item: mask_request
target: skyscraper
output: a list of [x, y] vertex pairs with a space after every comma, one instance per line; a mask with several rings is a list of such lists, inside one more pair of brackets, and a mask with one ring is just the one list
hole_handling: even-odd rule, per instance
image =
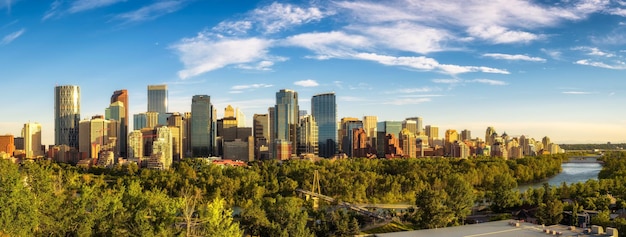
[[255, 159], [267, 159], [269, 154], [268, 151], [268, 145], [270, 129], [269, 122], [269, 114], [254, 114], [253, 119], [253, 130], [255, 153]]
[[377, 116], [364, 116], [363, 119], [364, 130], [366, 131], [368, 137], [371, 138], [376, 138], [377, 128]]
[[494, 141], [493, 142], [492, 135], [497, 131], [492, 127], [491, 126], [486, 129], [485, 137], [485, 141], [487, 145], [493, 145]]
[[35, 158], [43, 156], [43, 152], [41, 148], [42, 143], [41, 142], [41, 125], [38, 123], [29, 123], [24, 124], [22, 131], [22, 135], [24, 138], [24, 150], [27, 158]]
[[298, 131], [298, 154], [318, 154], [318, 127], [312, 115], [304, 115], [300, 120]]
[[328, 158], [335, 155], [337, 147], [337, 116], [336, 97], [334, 93], [326, 93], [322, 94], [313, 95], [311, 102], [311, 113], [318, 126], [318, 144], [319, 156]]
[[283, 89], [276, 93], [275, 118], [274, 130], [275, 132], [275, 143], [289, 144], [291, 155], [297, 154], [297, 128], [299, 121], [299, 117], [298, 94], [294, 90]]
[[213, 120], [213, 106], [210, 101], [210, 96], [206, 95], [196, 95], [192, 98], [190, 139], [191, 147], [193, 157], [207, 157], [214, 154], [213, 147], [214, 149], [215, 132]]
[[148, 85], [148, 99], [147, 106], [148, 104], [147, 112], [157, 112], [160, 114], [166, 114], [167, 112], [168, 94], [167, 89], [167, 85]]
[[55, 145], [66, 145], [78, 149], [79, 144], [78, 139], [79, 133], [80, 111], [80, 90], [78, 86], [70, 85], [66, 85], [62, 86], [55, 86]]
[[[115, 91], [111, 97], [111, 106], [116, 106], [124, 109], [123, 115], [120, 115], [123, 113], [119, 112], [118, 113], [120, 116], [116, 118], [115, 116], [111, 119], [117, 119], [120, 125], [120, 129], [118, 137], [120, 138], [118, 148], [119, 146], [120, 154], [123, 158], [127, 156], [127, 138], [129, 122], [129, 116], [130, 118], [129, 110], [128, 91], [125, 89]], [[120, 102], [123, 107], [115, 103]]]
[[107, 110], [105, 117], [105, 119], [109, 120], [113, 120], [117, 122], [118, 131], [116, 131], [118, 140], [117, 141], [117, 149], [119, 154], [114, 154], [122, 157], [127, 157], [127, 151], [126, 153], [127, 147], [127, 117], [125, 113], [127, 110], [124, 105], [122, 101], [116, 101], [111, 104]]
[[416, 122], [416, 130], [415, 135], [419, 135], [423, 133], [424, 132], [423, 123], [423, 119], [420, 117], [408, 117], [410, 118], [406, 118], [406, 120], [411, 120]]

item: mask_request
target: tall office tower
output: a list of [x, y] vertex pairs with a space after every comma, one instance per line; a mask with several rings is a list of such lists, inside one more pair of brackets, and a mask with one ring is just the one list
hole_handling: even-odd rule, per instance
[[492, 135], [497, 131], [491, 126], [486, 129], [485, 137], [485, 141], [487, 145], [493, 145], [494, 141], [492, 138]]
[[461, 131], [461, 141], [471, 140], [472, 139], [471, 136], [471, 131], [467, 130], [467, 129]]
[[235, 116], [237, 120], [237, 127], [246, 127], [246, 119], [244, 114], [238, 107], [235, 112]]
[[70, 85], [66, 85], [62, 86], [55, 86], [55, 145], [67, 145], [78, 150], [79, 142], [79, 138], [80, 106], [80, 90], [78, 86]]
[[417, 148], [416, 135], [407, 128], [403, 128], [401, 132], [400, 131], [399, 142], [403, 151], [403, 155], [407, 158], [412, 158], [417, 157]]
[[41, 125], [38, 123], [29, 123], [24, 124], [22, 131], [22, 135], [24, 138], [24, 147], [26, 158], [35, 158], [43, 156], [41, 137]]
[[224, 118], [235, 117], [235, 109], [230, 105], [229, 105], [225, 108], [224, 113]]
[[185, 112], [183, 116], [183, 126], [185, 131], [184, 134], [185, 134], [183, 138], [183, 156], [186, 157], [191, 157], [192, 154], [191, 149], [191, 141], [190, 143], [191, 137], [191, 112]]
[[347, 153], [346, 149], [349, 144], [344, 144], [347, 140], [348, 135], [352, 133], [352, 131], [346, 127], [348, 123], [357, 122], [357, 121], [363, 123], [357, 118], [349, 117], [345, 117], [340, 119], [338, 133], [338, 147], [342, 152]]
[[127, 158], [140, 160], [143, 158], [144, 152], [143, 135], [141, 131], [139, 130], [132, 130], [128, 135], [128, 145], [127, 149], [128, 153]]
[[171, 131], [169, 127], [165, 126], [161, 126], [156, 129], [156, 135], [157, 135], [156, 139], [153, 143], [153, 150], [152, 155], [161, 153], [160, 160], [163, 163], [164, 169], [169, 169], [173, 162], [173, 143], [172, 145], [173, 140]]
[[167, 121], [167, 125], [170, 129], [172, 133], [173, 141], [173, 157], [174, 161], [180, 161], [184, 156], [185, 151], [184, 150], [184, 141], [186, 136], [183, 117], [181, 114], [176, 112], [177, 113], [172, 113], [172, 115], [168, 117]]
[[168, 98], [167, 85], [148, 85], [148, 92], [147, 100], [148, 98], [147, 105], [148, 105], [147, 112], [156, 112], [160, 114], [167, 114]]
[[313, 154], [318, 155], [318, 127], [316, 122], [312, 115], [307, 115], [300, 118], [300, 123], [298, 129], [298, 154]]
[[[383, 157], [390, 154], [390, 147], [394, 146], [393, 144], [389, 144], [390, 141], [397, 141], [400, 133], [402, 129], [402, 122], [398, 121], [383, 121], [377, 123], [377, 144], [376, 144], [378, 156]], [[398, 154], [395, 153], [394, 149], [391, 149], [391, 153]], [[394, 135], [391, 137], [387, 137], [388, 134]]]
[[459, 140], [459, 135], [457, 131], [453, 129], [449, 129], [445, 131], [444, 149], [444, 153], [447, 155], [452, 155], [453, 143]]
[[341, 118], [341, 148], [344, 153], [350, 157], [354, 157], [353, 151], [354, 143], [353, 145], [354, 137], [354, 130], [356, 130], [363, 127], [363, 122], [355, 118]]
[[402, 121], [402, 127], [403, 129], [407, 129], [409, 131], [413, 134], [417, 134], [417, 122], [413, 120], [405, 119], [406, 120]]
[[318, 94], [313, 96], [311, 100], [311, 113], [315, 120], [318, 126], [318, 146], [319, 156], [327, 158], [333, 157], [336, 153], [338, 147], [337, 122], [337, 114], [336, 97], [334, 93], [325, 93], [323, 94]]
[[363, 119], [364, 130], [365, 130], [368, 137], [371, 138], [376, 138], [377, 126], [377, 116], [364, 116]]
[[426, 134], [431, 140], [434, 139], [439, 139], [439, 128], [435, 126], [427, 125], [425, 129]]
[[129, 110], [128, 91], [125, 89], [115, 91], [111, 97], [111, 104], [114, 104], [116, 102], [121, 102], [124, 108], [124, 112], [121, 121], [119, 121], [120, 125], [120, 132], [119, 136], [120, 140], [119, 147], [121, 157], [126, 157], [127, 153], [127, 138], [129, 122], [129, 116], [130, 118]]
[[117, 147], [119, 151], [118, 154], [114, 154], [117, 156], [126, 157], [127, 153], [126, 151], [127, 143], [127, 128], [126, 124], [127, 120], [126, 111], [125, 105], [121, 101], [117, 101], [112, 103], [106, 111], [105, 119], [110, 120], [114, 120], [118, 123], [119, 127], [117, 133]]
[[269, 133], [270, 128], [269, 125], [269, 114], [254, 114], [253, 119], [253, 127], [254, 147], [255, 159], [269, 159], [268, 141], [269, 143]]
[[[15, 150], [14, 136], [12, 135], [0, 135], [0, 153], [3, 153], [8, 157], [12, 156]], [[0, 158], [2, 158], [1, 155]]]
[[285, 153], [280, 153], [284, 156], [282, 157], [295, 155], [297, 152], [297, 128], [299, 121], [299, 117], [298, 94], [294, 90], [283, 89], [276, 93], [276, 101], [274, 113], [275, 113], [275, 122], [274, 126], [275, 130], [275, 143], [280, 143], [283, 149], [287, 145], [291, 146], [289, 150], [291, 154]]
[[207, 157], [214, 154], [214, 146], [215, 138], [213, 118], [213, 106], [210, 101], [210, 96], [206, 95], [196, 95], [192, 97], [191, 114], [191, 118], [190, 143], [193, 157]]
[[275, 107], [270, 107], [268, 108], [269, 126], [269, 133], [268, 148], [269, 148], [268, 152], [269, 158], [277, 158], [275, 157], [274, 148], [274, 143], [276, 131], [275, 124], [276, 119], [275, 114]]
[[105, 150], [113, 151], [116, 154], [118, 150], [117, 143], [118, 138], [117, 133], [119, 126], [117, 121], [113, 120], [105, 120], [103, 116], [97, 115], [98, 116], [93, 116], [91, 120], [84, 120], [80, 122], [80, 130], [79, 151], [88, 154], [88, 158], [97, 158], [100, 151]]
[[549, 137], [546, 136], [542, 138], [542, 143], [544, 152], [545, 151], [549, 151], [550, 146], [551, 142]]
[[416, 123], [416, 132], [413, 133], [416, 135], [416, 136], [422, 134], [424, 132], [423, 123], [423, 119], [420, 117], [408, 117], [410, 118], [406, 118], [406, 120], [415, 121]]

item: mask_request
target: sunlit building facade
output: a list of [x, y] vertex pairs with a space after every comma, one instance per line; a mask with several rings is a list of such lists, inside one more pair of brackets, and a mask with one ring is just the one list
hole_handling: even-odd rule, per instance
[[79, 133], [80, 111], [80, 87], [73, 85], [55, 86], [55, 145], [67, 145], [78, 150], [79, 142]]
[[334, 93], [326, 93], [322, 94], [318, 94], [313, 96], [311, 100], [311, 113], [318, 126], [318, 152], [320, 157], [328, 158], [334, 156], [336, 152], [338, 144], [337, 125], [337, 114], [336, 97]]

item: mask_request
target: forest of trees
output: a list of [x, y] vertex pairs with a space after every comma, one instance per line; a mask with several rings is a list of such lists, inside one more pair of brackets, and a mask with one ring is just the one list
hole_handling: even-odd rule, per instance
[[[488, 201], [491, 211], [504, 213], [522, 207], [537, 207], [543, 223], [555, 223], [561, 221], [559, 214], [569, 208], [608, 210], [605, 194], [612, 193], [621, 205], [625, 203], [617, 193], [624, 193], [626, 171], [615, 167], [626, 167], [622, 153], [615, 153], [604, 160], [613, 167], [602, 170], [600, 176], [610, 178], [575, 185], [532, 189], [520, 194], [516, 188], [518, 184], [542, 181], [561, 172], [561, 161], [568, 158], [564, 154], [508, 160], [493, 158], [456, 159], [446, 158], [398, 159], [352, 159], [312, 162], [304, 160], [251, 162], [248, 167], [227, 167], [210, 164], [198, 159], [186, 159], [165, 171], [140, 169], [135, 165], [119, 166], [113, 169], [93, 168], [87, 170], [43, 160], [14, 164], [7, 160], [0, 161], [0, 233], [18, 236], [94, 236], [240, 236], [244, 234], [256, 236], [347, 236], [360, 233], [360, 228], [366, 220], [355, 213], [340, 209], [329, 211], [323, 208], [314, 211], [311, 203], [297, 196], [296, 188], [311, 190], [314, 171], [320, 172], [321, 193], [349, 203], [401, 203], [417, 205], [399, 219], [417, 228], [435, 228], [462, 224], [475, 202]], [[565, 205], [560, 201], [564, 198], [574, 199], [578, 206]], [[598, 223], [607, 225], [616, 222], [597, 218]]]

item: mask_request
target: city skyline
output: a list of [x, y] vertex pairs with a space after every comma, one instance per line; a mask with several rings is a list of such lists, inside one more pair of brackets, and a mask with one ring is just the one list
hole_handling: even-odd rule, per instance
[[49, 4], [27, 4], [23, 1], [0, 3], [0, 76], [3, 80], [4, 96], [11, 99], [0, 118], [0, 133], [19, 136], [22, 125], [30, 121], [42, 124], [42, 144], [54, 144], [54, 86], [59, 85], [76, 85], [80, 87], [80, 118], [103, 115], [113, 91], [128, 89], [129, 116], [147, 111], [146, 85], [168, 84], [168, 112], [189, 112], [193, 95], [208, 95], [220, 118], [226, 105], [238, 106], [247, 117], [267, 113], [267, 108], [273, 106], [275, 92], [285, 88], [299, 92], [299, 107], [310, 111], [310, 98], [316, 94], [334, 92], [337, 96], [337, 118], [376, 115], [379, 121], [401, 121], [409, 117], [423, 117], [423, 124], [460, 131], [467, 129], [479, 135], [489, 126], [513, 136], [525, 135], [538, 139], [548, 135], [555, 143], [587, 143], [626, 142], [626, 112], [619, 110], [626, 99], [626, 83], [623, 79], [626, 35], [625, 11], [618, 2], [597, 0], [552, 2], [522, 1], [491, 2], [413, 1], [414, 5], [401, 1], [391, 1], [383, 5], [373, 1], [315, 1], [233, 3], [206, 1], [165, 1], [139, 2], [78, 0], [69, 3]]

